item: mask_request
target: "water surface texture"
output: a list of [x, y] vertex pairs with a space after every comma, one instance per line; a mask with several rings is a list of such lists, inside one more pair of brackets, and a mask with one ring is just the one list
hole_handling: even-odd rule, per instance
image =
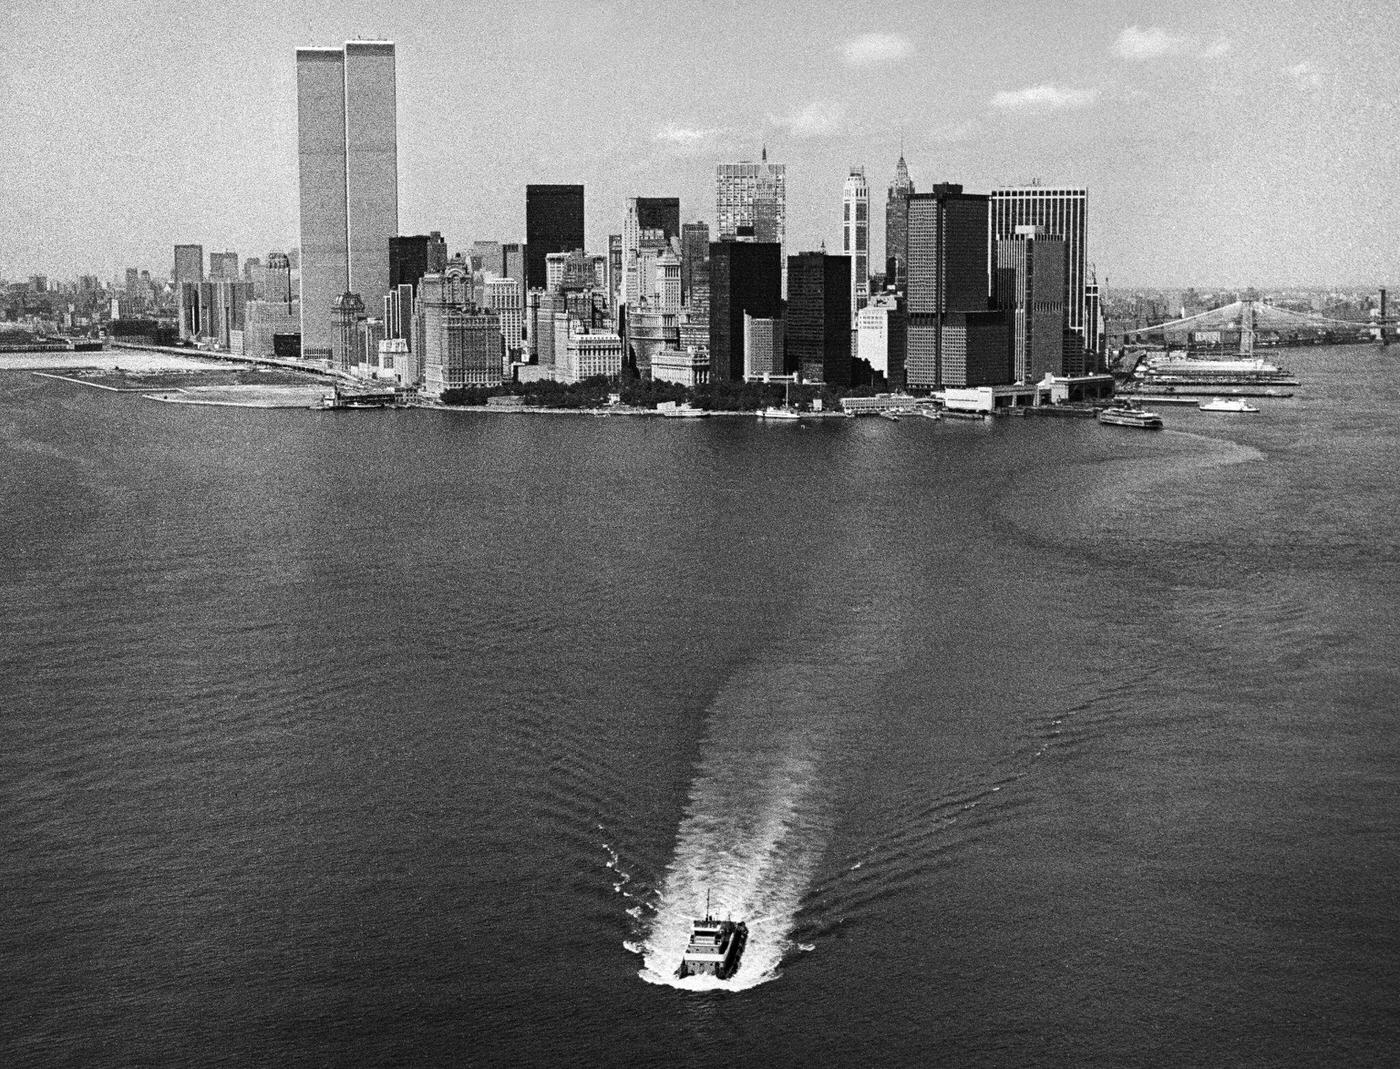
[[[1304, 386], [1254, 417], [1166, 410], [1168, 431], [1152, 434], [1069, 419], [830, 421], [810, 425], [436, 413], [213, 409], [159, 404], [14, 372], [0, 373], [0, 630], [0, 1063], [44, 1064], [920, 1064], [1387, 1064], [1400, 1041], [1400, 734], [1394, 725], [1400, 689], [1400, 394], [1396, 353], [1357, 347], [1281, 353]], [[710, 893], [715, 912], [749, 921], [750, 946], [732, 983], [673, 980], [689, 924]]]

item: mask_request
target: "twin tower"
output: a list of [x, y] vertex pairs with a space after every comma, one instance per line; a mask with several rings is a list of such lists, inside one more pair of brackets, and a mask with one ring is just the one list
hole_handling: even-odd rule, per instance
[[297, 50], [298, 136], [301, 263], [302, 354], [312, 358], [331, 358], [334, 302], [347, 292], [359, 293], [367, 301], [376, 300], [390, 289], [389, 239], [398, 234], [398, 196], [395, 47], [391, 41], [350, 41], [341, 48], [303, 48]]

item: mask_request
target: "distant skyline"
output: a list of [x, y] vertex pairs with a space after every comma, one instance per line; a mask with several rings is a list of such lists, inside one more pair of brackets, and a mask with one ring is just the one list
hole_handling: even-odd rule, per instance
[[[0, 123], [12, 147], [0, 171], [0, 276], [114, 274], [131, 265], [165, 276], [177, 242], [259, 256], [297, 243], [296, 48], [366, 37], [397, 42], [400, 231], [442, 231], [454, 253], [476, 240], [523, 241], [526, 183], [584, 183], [588, 248], [605, 253], [608, 233], [621, 233], [627, 195], [680, 197], [682, 220], [714, 222], [714, 165], [760, 156], [787, 164], [787, 251], [841, 247], [842, 185], [852, 165], [866, 168], [877, 225], [902, 143], [917, 188], [948, 180], [977, 192], [1028, 181], [1089, 187], [1089, 257], [1107, 285], [1230, 287], [1329, 284], [1370, 287], [1400, 281], [1400, 187], [1393, 170], [1400, 143], [1400, 64], [1386, 47], [1400, 37], [1400, 14], [1391, 4], [1334, 0], [1285, 5], [1229, 0], [1205, 9], [1191, 2], [1016, 4], [884, 2], [876, 4], [546, 3], [448, 8], [407, 0], [391, 7], [357, 1], [326, 10], [253, 0], [171, 6], [17, 1], [0, 42], [5, 74]], [[883, 262], [883, 226], [873, 225], [871, 265]]]

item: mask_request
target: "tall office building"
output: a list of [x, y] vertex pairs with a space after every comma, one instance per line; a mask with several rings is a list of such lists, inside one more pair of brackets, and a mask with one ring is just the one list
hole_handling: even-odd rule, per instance
[[[720, 240], [739, 237], [742, 228], [752, 228], [753, 239], [760, 243], [778, 243], [781, 262], [785, 243], [786, 197], [786, 165], [768, 162], [765, 145], [758, 163], [746, 161], [733, 164], [719, 164], [716, 171], [716, 235]], [[786, 263], [782, 261], [781, 265], [785, 283]]]
[[[866, 304], [869, 294], [869, 191], [863, 169], [852, 167], [844, 184], [843, 193], [843, 253], [851, 258], [850, 299], [850, 324], [854, 331], [859, 310]], [[851, 356], [855, 354], [855, 338], [854, 332], [850, 341]]]
[[782, 314], [781, 286], [782, 282], [781, 246], [772, 242], [719, 241], [710, 245], [710, 297], [709, 342], [712, 381], [738, 381], [744, 376], [744, 314], [759, 318], [776, 318]]
[[525, 282], [528, 289], [546, 288], [546, 258], [549, 253], [568, 252], [584, 248], [585, 220], [584, 186], [572, 184], [531, 184], [526, 186], [526, 263]]
[[519, 360], [521, 356], [524, 319], [520, 288], [516, 280], [507, 277], [488, 279], [484, 287], [485, 294], [484, 307], [499, 317], [500, 327], [508, 359]]
[[525, 262], [526, 251], [523, 243], [505, 243], [502, 247], [502, 260], [506, 277], [515, 280], [520, 290], [522, 305], [524, 301], [526, 291], [525, 276], [526, 269]]
[[902, 151], [896, 166], [895, 177], [888, 189], [885, 230], [885, 269], [887, 284], [893, 286], [899, 292], [904, 292], [907, 280], [908, 242], [908, 199], [915, 191]]
[[1066, 246], [1067, 266], [1064, 283], [1064, 304], [1067, 328], [1078, 334], [1085, 348], [1092, 350], [1097, 340], [1089, 320], [1087, 289], [1088, 280], [1086, 234], [1087, 188], [1045, 188], [1033, 185], [1026, 187], [1001, 187], [991, 192], [991, 229], [993, 241], [1015, 238], [1017, 226], [1040, 226], [1046, 236], [1062, 238]]
[[646, 231], [659, 231], [666, 242], [680, 235], [679, 198], [647, 197], [629, 197], [626, 202], [622, 240], [621, 300], [631, 305], [639, 298], [636, 262], [642, 233]]
[[237, 252], [233, 251], [211, 252], [209, 256], [209, 278], [213, 280], [225, 279], [230, 281], [239, 279], [239, 257]]
[[906, 378], [909, 386], [931, 388], [944, 386], [943, 350], [949, 313], [986, 313], [989, 299], [988, 256], [989, 197], [965, 193], [958, 184], [937, 184], [927, 193], [908, 196], [908, 254]]
[[293, 302], [293, 297], [290, 262], [287, 254], [276, 252], [268, 252], [265, 264], [262, 269], [262, 299], [271, 304], [277, 304], [290, 312]]
[[885, 377], [890, 388], [896, 390], [904, 388], [905, 314], [902, 299], [892, 292], [874, 295], [868, 304], [859, 312], [857, 325], [858, 339], [857, 359], [867, 362], [874, 373]]
[[297, 49], [302, 334], [304, 353], [310, 357], [328, 357], [334, 341], [332, 311], [335, 302], [348, 291], [376, 304], [390, 288], [389, 241], [398, 231], [395, 49], [391, 42], [350, 41], [342, 49], [308, 48]]
[[205, 280], [203, 246], [198, 244], [174, 245], [174, 258], [173, 281], [177, 292], [183, 282], [199, 282]]
[[448, 261], [446, 243], [439, 231], [433, 231], [427, 235], [397, 235], [389, 238], [389, 289], [394, 289], [401, 285], [417, 286], [424, 275], [442, 273]]
[[453, 257], [441, 273], [430, 273], [421, 280], [419, 291], [419, 320], [413, 353], [416, 368], [420, 368], [426, 394], [440, 397], [445, 390], [471, 386], [491, 386], [502, 382], [505, 345], [499, 314], [476, 312], [472, 302], [472, 279], [468, 264], [460, 257]]
[[756, 379], [785, 373], [784, 322], [782, 318], [756, 318], [746, 313], [744, 317], [744, 370], [746, 379]]
[[330, 364], [335, 371], [348, 372], [359, 362], [362, 347], [360, 324], [364, 317], [365, 307], [360, 296], [353, 292], [346, 292], [332, 303], [332, 321], [333, 331]]
[[500, 242], [487, 240], [477, 240], [472, 243], [469, 254], [469, 259], [473, 270], [500, 277], [505, 277], [503, 247]]
[[1063, 343], [1065, 331], [1064, 296], [1066, 246], [1062, 238], [1046, 236], [1039, 226], [1016, 227], [1015, 237], [996, 241], [996, 268], [993, 275], [995, 303], [1010, 316], [1011, 342], [1011, 374], [1014, 381], [1028, 383], [1040, 382], [1047, 373], [1065, 374]]
[[709, 225], [702, 221], [683, 224], [681, 228], [682, 301], [688, 308], [693, 304], [697, 281], [703, 279], [706, 286], [706, 300], [708, 300], [708, 253], [710, 234]]
[[818, 381], [833, 385], [849, 385], [851, 381], [852, 341], [851, 292], [851, 257], [829, 255], [820, 250], [788, 256], [788, 280], [789, 290], [784, 329], [785, 365], [789, 372], [799, 372], [805, 381]]

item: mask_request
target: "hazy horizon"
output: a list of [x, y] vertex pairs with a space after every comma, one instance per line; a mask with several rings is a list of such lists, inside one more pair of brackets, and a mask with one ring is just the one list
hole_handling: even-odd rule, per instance
[[1373, 3], [1330, 0], [1287, 8], [1235, 0], [1204, 11], [1185, 3], [945, 4], [936, 15], [903, 0], [874, 5], [670, 4], [664, 11], [634, 3], [573, 3], [442, 11], [414, 0], [387, 9], [361, 2], [311, 13], [257, 0], [159, 10], [125, 0], [103, 5], [21, 2], [0, 42], [7, 74], [0, 123], [17, 147], [0, 173], [0, 277], [114, 275], [129, 265], [165, 275], [176, 242], [259, 256], [297, 244], [295, 47], [374, 37], [397, 43], [400, 231], [441, 230], [454, 252], [477, 240], [523, 240], [526, 183], [569, 181], [585, 184], [589, 249], [604, 252], [629, 195], [679, 195], [683, 219], [714, 221], [714, 165], [759, 156], [788, 164], [788, 250], [840, 246], [841, 187], [850, 165], [864, 165], [871, 190], [873, 265], [883, 262], [883, 203], [901, 145], [918, 189], [949, 180], [981, 193], [1007, 183], [1089, 187], [1089, 254], [1102, 284], [1118, 288], [1377, 287], [1395, 278], [1400, 239], [1393, 161], [1400, 139], [1400, 66], [1379, 49], [1395, 36], [1396, 13]]

